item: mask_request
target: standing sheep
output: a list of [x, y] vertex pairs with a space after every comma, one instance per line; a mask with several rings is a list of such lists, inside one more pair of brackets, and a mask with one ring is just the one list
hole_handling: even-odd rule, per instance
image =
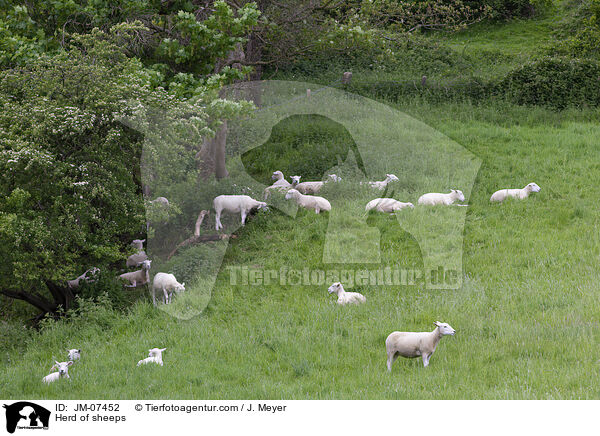
[[328, 200], [322, 197], [305, 195], [294, 189], [290, 189], [285, 195], [285, 199], [294, 199], [298, 205], [311, 210], [315, 210], [315, 213], [318, 214], [322, 211], [331, 211], [331, 205]]
[[155, 276], [153, 280], [153, 284], [152, 289], [153, 303], [156, 307], [156, 291], [160, 290], [163, 295], [163, 303], [168, 305], [171, 301], [173, 292], [178, 293], [185, 291], [185, 283], [179, 283], [173, 274], [159, 272]]
[[448, 324], [435, 321], [436, 328], [431, 332], [393, 332], [386, 338], [387, 364], [388, 371], [391, 371], [392, 365], [398, 356], [409, 358], [413, 358], [421, 356], [423, 360], [424, 367], [428, 366], [431, 357], [435, 351], [438, 344], [441, 338], [446, 335], [455, 335], [455, 330]]
[[414, 205], [411, 203], [407, 203], [401, 202], [391, 198], [376, 198], [368, 203], [365, 208], [366, 211], [374, 210], [379, 212], [392, 213], [401, 210], [405, 208], [414, 208]]
[[151, 266], [151, 260], [146, 260], [140, 263], [142, 268], [143, 269], [135, 271], [126, 273], [119, 275], [120, 279], [128, 281], [130, 284], [124, 286], [129, 287], [135, 287], [145, 285], [149, 283], [149, 270]]
[[464, 194], [459, 190], [451, 190], [451, 192], [447, 194], [439, 193], [430, 193], [422, 195], [418, 200], [418, 205], [451, 205], [457, 201], [464, 202], [465, 200]]
[[490, 199], [491, 202], [502, 202], [508, 198], [525, 199], [533, 192], [540, 192], [541, 188], [535, 183], [530, 183], [521, 189], [505, 189], [499, 190], [493, 193]]
[[337, 302], [338, 305], [355, 304], [366, 303], [366, 298], [362, 294], [355, 292], [346, 292], [340, 282], [334, 282], [328, 289], [329, 294], [335, 293], [338, 297]]
[[213, 204], [215, 211], [215, 215], [216, 229], [217, 231], [223, 228], [223, 226], [220, 220], [221, 213], [224, 211], [241, 214], [241, 222], [242, 226], [245, 225], [245, 221], [248, 214], [254, 209], [259, 209], [267, 207], [266, 203], [255, 200], [246, 195], [219, 195], [213, 200]]

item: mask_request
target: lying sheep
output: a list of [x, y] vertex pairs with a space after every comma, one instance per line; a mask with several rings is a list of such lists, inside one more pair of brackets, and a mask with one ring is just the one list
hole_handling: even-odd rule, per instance
[[131, 255], [127, 258], [126, 263], [127, 268], [130, 268], [138, 266], [144, 261], [148, 260], [148, 257], [145, 251], [141, 250], [141, 251]]
[[68, 350], [68, 359], [71, 361], [79, 360], [80, 358], [81, 350], [79, 349], [72, 349]]
[[264, 199], [265, 201], [269, 198], [271, 191], [275, 190], [281, 192], [285, 192], [292, 187], [292, 184], [286, 181], [282, 172], [280, 171], [275, 171], [272, 175], [272, 179], [276, 181], [270, 186], [264, 189]]
[[309, 209], [315, 210], [315, 213], [318, 214], [322, 211], [331, 211], [331, 205], [328, 200], [322, 197], [314, 196], [304, 195], [295, 189], [289, 189], [285, 196], [285, 199], [294, 199], [298, 205], [303, 207]]
[[216, 214], [215, 213], [216, 229], [217, 231], [223, 228], [220, 218], [222, 212], [225, 211], [234, 213], [239, 212], [241, 215], [241, 222], [242, 226], [245, 225], [245, 221], [248, 214], [254, 209], [259, 209], [267, 207], [266, 203], [255, 200], [246, 195], [220, 195], [213, 200], [213, 204]]
[[329, 175], [327, 180], [323, 181], [305, 182], [299, 183], [300, 176], [292, 176], [292, 187], [298, 191], [303, 194], [314, 194], [320, 191], [323, 186], [327, 183], [331, 181], [337, 182], [341, 181], [341, 178], [334, 174]]
[[521, 189], [505, 189], [499, 190], [493, 193], [490, 199], [491, 202], [502, 202], [508, 198], [525, 199], [533, 192], [540, 192], [541, 188], [535, 183], [530, 183]]
[[390, 182], [395, 181], [399, 181], [399, 179], [393, 174], [386, 174], [386, 179], [382, 181], [368, 182], [369, 186], [373, 188], [376, 188], [380, 190], [384, 190]]
[[119, 275], [120, 279], [128, 281], [130, 284], [124, 286], [129, 287], [135, 287], [145, 285], [149, 283], [149, 270], [151, 266], [151, 260], [144, 260], [141, 264], [142, 269], [137, 271], [129, 272]]
[[156, 306], [156, 291], [160, 290], [163, 295], [163, 303], [168, 305], [171, 301], [173, 292], [178, 293], [185, 291], [185, 283], [179, 283], [173, 274], [159, 272], [155, 276], [153, 280], [152, 292], [153, 300], [154, 305]]
[[161, 365], [159, 366], [163, 366], [162, 356], [162, 352], [166, 350], [166, 348], [158, 349], [160, 348], [152, 348], [154, 349], [149, 349], [149, 356], [146, 358], [139, 361], [138, 361], [137, 365], [139, 368], [139, 366], [144, 364], [155, 363]]
[[454, 335], [455, 331], [448, 323], [433, 322], [437, 327], [431, 332], [394, 332], [389, 335], [386, 340], [387, 362], [388, 371], [391, 371], [392, 365], [398, 356], [409, 358], [413, 358], [421, 356], [423, 360], [424, 367], [428, 366], [431, 357], [435, 351], [438, 344], [441, 338], [446, 335]]
[[143, 248], [143, 243], [147, 240], [145, 239], [141, 239], [143, 240], [138, 239], [134, 239], [131, 243], [131, 245], [139, 251], [142, 251], [144, 247]]
[[391, 198], [377, 198], [368, 202], [365, 208], [366, 211], [374, 210], [379, 212], [392, 213], [401, 210], [405, 208], [414, 208], [414, 205], [411, 203], [407, 203], [401, 202]]
[[331, 285], [328, 289], [329, 294], [335, 293], [338, 297], [337, 302], [338, 305], [355, 304], [366, 303], [366, 298], [362, 294], [355, 292], [346, 292], [340, 282], [336, 282]]
[[437, 193], [430, 193], [422, 195], [418, 200], [418, 205], [451, 205], [457, 201], [464, 202], [465, 200], [464, 194], [459, 190], [451, 190], [451, 192], [447, 194]]
[[55, 361], [55, 363], [50, 370], [58, 369], [58, 371], [49, 374], [42, 379], [43, 382], [48, 384], [56, 381], [62, 378], [70, 379], [68, 372], [68, 367], [74, 363], [71, 361], [65, 362], [61, 362]]
[[82, 282], [90, 283], [94, 281], [94, 276], [100, 272], [100, 268], [94, 267], [87, 270], [81, 275], [75, 279], [66, 281], [68, 286], [71, 290], [77, 290], [80, 286]]

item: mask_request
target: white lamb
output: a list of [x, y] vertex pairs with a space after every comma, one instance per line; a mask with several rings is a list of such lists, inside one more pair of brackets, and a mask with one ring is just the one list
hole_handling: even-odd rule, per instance
[[324, 181], [305, 182], [299, 183], [300, 176], [292, 176], [292, 187], [298, 191], [303, 194], [314, 194], [320, 191], [323, 186], [330, 181], [337, 182], [341, 181], [341, 178], [334, 174], [330, 174], [332, 175], [328, 175], [328, 179]]
[[380, 190], [384, 190], [390, 182], [395, 181], [399, 181], [399, 179], [393, 174], [386, 174], [386, 179], [382, 181], [368, 182], [369, 186], [373, 188], [376, 188]]
[[221, 213], [224, 211], [235, 213], [239, 212], [241, 215], [241, 224], [245, 226], [245, 221], [248, 214], [254, 209], [259, 209], [267, 207], [266, 203], [255, 200], [246, 195], [220, 195], [213, 200], [213, 204], [215, 211], [216, 230], [221, 230], [223, 226], [220, 220]]
[[179, 283], [173, 274], [159, 272], [154, 276], [152, 290], [153, 302], [155, 306], [157, 305], [156, 300], [156, 291], [160, 290], [163, 295], [163, 304], [169, 304], [172, 299], [173, 292], [178, 293], [185, 291], [185, 283]]
[[68, 286], [71, 290], [77, 290], [80, 286], [82, 282], [92, 283], [95, 279], [95, 275], [99, 273], [100, 269], [96, 267], [87, 270], [81, 275], [75, 279], [66, 281]]
[[42, 379], [43, 382], [48, 384], [56, 381], [62, 378], [70, 379], [68, 372], [68, 367], [74, 363], [71, 361], [65, 362], [61, 362], [55, 361], [55, 365], [53, 365], [50, 371], [57, 369], [58, 371], [49, 374]]
[[142, 250], [138, 252], [129, 256], [126, 261], [126, 265], [129, 269], [130, 268], [138, 266], [144, 261], [148, 260], [148, 255]]
[[533, 192], [540, 192], [541, 188], [535, 183], [530, 183], [521, 189], [505, 189], [499, 190], [493, 193], [490, 199], [491, 202], [502, 202], [508, 198], [525, 199]]
[[128, 281], [130, 285], [124, 285], [127, 287], [135, 287], [145, 285], [149, 283], [149, 270], [151, 266], [151, 260], [146, 260], [140, 263], [142, 268], [143, 269], [135, 271], [126, 273], [119, 275], [119, 278]]
[[79, 360], [80, 358], [81, 350], [79, 349], [72, 349], [68, 350], [68, 359], [71, 361]]
[[295, 189], [289, 189], [285, 196], [285, 199], [294, 199], [298, 205], [303, 207], [307, 209], [314, 210], [317, 215], [322, 211], [331, 211], [331, 204], [325, 198], [316, 196], [304, 195]]
[[413, 204], [408, 202], [408, 203], [401, 202], [391, 198], [376, 198], [368, 203], [365, 208], [366, 211], [374, 210], [379, 212], [392, 213], [401, 210], [405, 208], [414, 208]]
[[464, 194], [459, 190], [451, 190], [451, 192], [447, 194], [439, 193], [430, 193], [422, 195], [418, 200], [418, 205], [451, 205], [457, 201], [464, 202], [465, 200]]
[[155, 363], [161, 366], [163, 366], [162, 356], [162, 352], [166, 350], [166, 348], [158, 349], [160, 348], [152, 348], [154, 349], [149, 349], [149, 356], [146, 358], [139, 361], [138, 361], [137, 365], [139, 368], [139, 366], [144, 364]]
[[389, 335], [386, 340], [387, 362], [388, 371], [391, 371], [392, 365], [398, 356], [409, 358], [422, 357], [424, 367], [428, 366], [431, 357], [435, 351], [438, 344], [441, 338], [446, 335], [454, 335], [455, 331], [448, 323], [433, 322], [437, 327], [431, 332], [394, 332]]
[[362, 294], [355, 292], [346, 292], [340, 282], [336, 282], [331, 285], [328, 289], [329, 294], [335, 293], [338, 297], [337, 302], [338, 305], [355, 304], [366, 303], [366, 298]]

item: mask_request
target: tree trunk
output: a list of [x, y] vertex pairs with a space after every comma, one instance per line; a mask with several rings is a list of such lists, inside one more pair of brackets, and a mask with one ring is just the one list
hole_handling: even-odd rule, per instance
[[218, 180], [229, 176], [228, 172], [226, 168], [226, 150], [227, 128], [227, 120], [223, 120], [222, 125], [218, 129], [215, 136], [214, 141], [214, 152], [215, 172], [215, 176]]

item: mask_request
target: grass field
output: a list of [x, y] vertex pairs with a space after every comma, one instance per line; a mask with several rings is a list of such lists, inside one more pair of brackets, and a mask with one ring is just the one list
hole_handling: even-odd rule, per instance
[[[498, 102], [430, 104], [417, 98], [388, 104], [430, 127], [431, 134], [422, 138], [418, 145], [455, 144], [478, 162], [472, 185], [464, 187], [470, 207], [455, 209], [464, 214], [464, 229], [461, 224], [462, 285], [459, 289], [433, 290], [422, 285], [346, 287], [366, 294], [366, 305], [340, 308], [326, 291], [329, 284], [302, 286], [274, 283], [255, 286], [230, 283], [230, 267], [241, 265], [262, 270], [329, 268], [322, 260], [331, 214], [318, 215], [301, 210], [291, 216], [276, 209], [254, 215], [228, 244], [195, 246], [168, 261], [157, 259], [155, 266], [184, 276], [189, 292], [173, 304], [173, 311], [208, 307], [187, 321], [155, 309], [148, 300], [138, 301], [125, 316], [100, 304], [84, 304], [80, 313], [69, 321], [47, 323], [41, 333], [24, 335], [25, 343], [1, 353], [0, 390], [5, 398], [92, 399], [170, 398], [256, 399], [599, 399], [600, 395], [600, 271], [598, 267], [600, 248], [600, 164], [598, 111], [594, 110], [555, 112], [547, 109], [518, 107]], [[280, 124], [262, 150], [249, 151], [231, 168], [234, 177], [242, 163], [257, 185], [267, 183], [270, 170], [283, 169], [286, 176], [319, 168], [311, 177], [320, 177], [350, 146], [345, 130], [323, 118], [307, 117]], [[388, 148], [387, 141], [379, 141], [373, 148], [387, 157], [368, 172], [380, 174], [395, 167], [401, 180], [394, 197], [415, 203], [419, 189], [446, 190], [469, 180], [461, 170], [436, 173], [425, 179], [406, 172], [428, 163], [405, 154], [409, 148]], [[431, 331], [435, 320], [451, 323], [458, 334], [443, 339], [426, 370], [420, 360], [397, 359], [391, 374], [386, 371], [385, 337], [394, 330]], [[368, 215], [368, 228], [379, 230], [382, 265], [422, 269], [425, 255], [401, 216]], [[488, 40], [479, 28], [443, 42], [459, 52], [470, 38], [472, 47], [493, 50], [501, 34], [515, 35], [519, 24], [491, 32]], [[64, 360], [66, 347], [82, 348], [82, 360], [70, 368], [71, 381], [44, 386], [41, 382], [54, 360]], [[535, 181], [543, 190], [526, 201], [491, 205], [488, 198], [496, 189], [522, 186]], [[548, 22], [531, 23], [528, 43], [515, 38], [504, 50], [509, 62], [516, 62], [536, 45]], [[371, 192], [339, 185], [323, 192], [352, 210], [359, 211]], [[223, 260], [214, 285], [194, 269], [208, 256]], [[134, 365], [154, 346], [166, 347], [163, 367]], [[419, 217], [441, 227], [453, 220], [434, 212]], [[368, 264], [352, 264], [352, 268], [377, 268]], [[367, 137], [377, 126], [367, 127]], [[239, 218], [230, 217], [229, 226]]]

